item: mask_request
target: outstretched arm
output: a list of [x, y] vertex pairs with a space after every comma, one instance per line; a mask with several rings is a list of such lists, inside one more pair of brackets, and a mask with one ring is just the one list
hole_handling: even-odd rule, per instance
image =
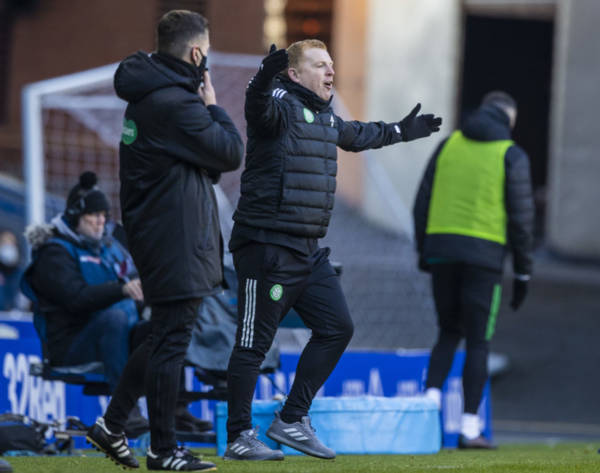
[[258, 71], [249, 83], [246, 91], [245, 116], [249, 127], [256, 133], [266, 136], [274, 136], [280, 133], [282, 129], [287, 127], [286, 117], [280, 100], [276, 100], [279, 94], [272, 95], [271, 90], [271, 85], [274, 77], [288, 66], [288, 55], [286, 49], [279, 49], [273, 44], [270, 49], [269, 54], [264, 58]]
[[338, 135], [338, 146], [347, 151], [357, 152], [368, 149], [374, 149], [401, 141], [400, 129], [392, 124], [381, 122], [343, 121], [340, 117], [336, 117], [337, 121]]
[[337, 125], [339, 133], [338, 146], [347, 151], [361, 151], [367, 149], [373, 149], [403, 141], [409, 141], [428, 136], [434, 132], [439, 131], [442, 119], [431, 114], [417, 115], [422, 105], [418, 104], [402, 121], [394, 123], [374, 122], [367, 123], [356, 121], [345, 122], [337, 116]]

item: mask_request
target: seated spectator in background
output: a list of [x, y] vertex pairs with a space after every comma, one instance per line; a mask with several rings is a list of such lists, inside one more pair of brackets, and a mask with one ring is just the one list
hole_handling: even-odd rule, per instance
[[129, 338], [131, 329], [139, 319], [136, 302], [144, 299], [141, 284], [128, 251], [106, 231], [106, 221], [110, 206], [106, 197], [96, 186], [97, 178], [93, 172], [84, 172], [78, 182], [69, 193], [65, 211], [54, 218], [51, 223], [29, 227], [26, 231], [26, 236], [32, 247], [32, 261], [24, 276], [38, 298], [39, 308], [46, 318], [46, 331], [47, 355], [52, 366], [74, 365], [97, 361], [103, 362], [106, 377], [112, 391], [115, 387], [129, 355]]
[[[26, 269], [25, 278], [38, 299], [39, 309], [46, 319], [46, 354], [52, 366], [77, 365], [97, 361], [104, 363], [104, 372], [112, 393], [132, 350], [143, 342], [150, 331], [148, 322], [140, 321], [137, 307], [142, 305], [144, 296], [134, 263], [125, 246], [126, 242], [119, 234], [119, 226], [107, 221], [110, 206], [106, 196], [96, 187], [97, 177], [93, 172], [85, 172], [69, 194], [65, 211], [54, 218], [51, 223], [29, 227], [25, 232], [32, 249], [32, 264]], [[175, 421], [178, 430], [189, 432], [209, 430], [213, 424], [195, 417], [188, 411], [187, 402], [182, 399], [177, 406]], [[130, 413], [125, 429], [128, 437], [135, 437], [140, 433], [148, 430], [148, 423], [136, 408]]]
[[20, 261], [21, 262], [19, 247], [16, 235], [11, 230], [2, 230], [0, 233], [0, 309], [5, 311], [13, 309], [17, 306], [17, 297], [19, 293], [19, 281], [21, 273]]

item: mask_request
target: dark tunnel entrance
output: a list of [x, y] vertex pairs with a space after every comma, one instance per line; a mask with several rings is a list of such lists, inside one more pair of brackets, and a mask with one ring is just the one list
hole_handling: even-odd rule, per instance
[[492, 90], [503, 90], [511, 94], [518, 102], [519, 110], [516, 127], [512, 137], [529, 154], [536, 205], [536, 239], [538, 244], [543, 240], [548, 159], [553, 41], [553, 20], [528, 19], [484, 16], [467, 14], [465, 20], [464, 57], [459, 115], [459, 122], [471, 111], [477, 107], [483, 95]]

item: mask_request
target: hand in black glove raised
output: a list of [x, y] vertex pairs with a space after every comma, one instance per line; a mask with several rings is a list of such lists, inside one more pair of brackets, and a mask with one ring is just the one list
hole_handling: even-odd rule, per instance
[[432, 114], [427, 114], [417, 115], [421, 108], [421, 104], [419, 102], [408, 115], [398, 123], [401, 130], [402, 141], [411, 141], [420, 138], [426, 137], [439, 130], [442, 123], [442, 117], [436, 117]]
[[518, 310], [524, 301], [527, 295], [528, 289], [528, 280], [518, 279], [520, 278], [515, 277], [513, 281], [513, 291], [512, 298], [510, 304], [511, 308], [515, 311]]
[[286, 49], [279, 49], [278, 51], [274, 43], [270, 48], [269, 53], [262, 61], [259, 70], [255, 76], [255, 81], [259, 86], [268, 87], [276, 74], [285, 69], [286, 69], [289, 63], [288, 54]]

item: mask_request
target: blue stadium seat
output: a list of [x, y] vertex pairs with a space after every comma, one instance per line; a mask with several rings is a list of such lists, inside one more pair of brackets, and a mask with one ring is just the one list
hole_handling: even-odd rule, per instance
[[30, 375], [40, 377], [45, 380], [52, 381], [60, 381], [70, 384], [83, 385], [83, 394], [88, 395], [110, 395], [111, 391], [104, 375], [104, 367], [102, 362], [94, 362], [72, 366], [51, 366], [48, 359], [48, 354], [46, 332], [46, 320], [44, 315], [39, 308], [36, 294], [24, 277], [22, 277], [20, 287], [23, 294], [32, 301], [33, 323], [41, 343], [42, 363], [30, 363], [29, 370]]

